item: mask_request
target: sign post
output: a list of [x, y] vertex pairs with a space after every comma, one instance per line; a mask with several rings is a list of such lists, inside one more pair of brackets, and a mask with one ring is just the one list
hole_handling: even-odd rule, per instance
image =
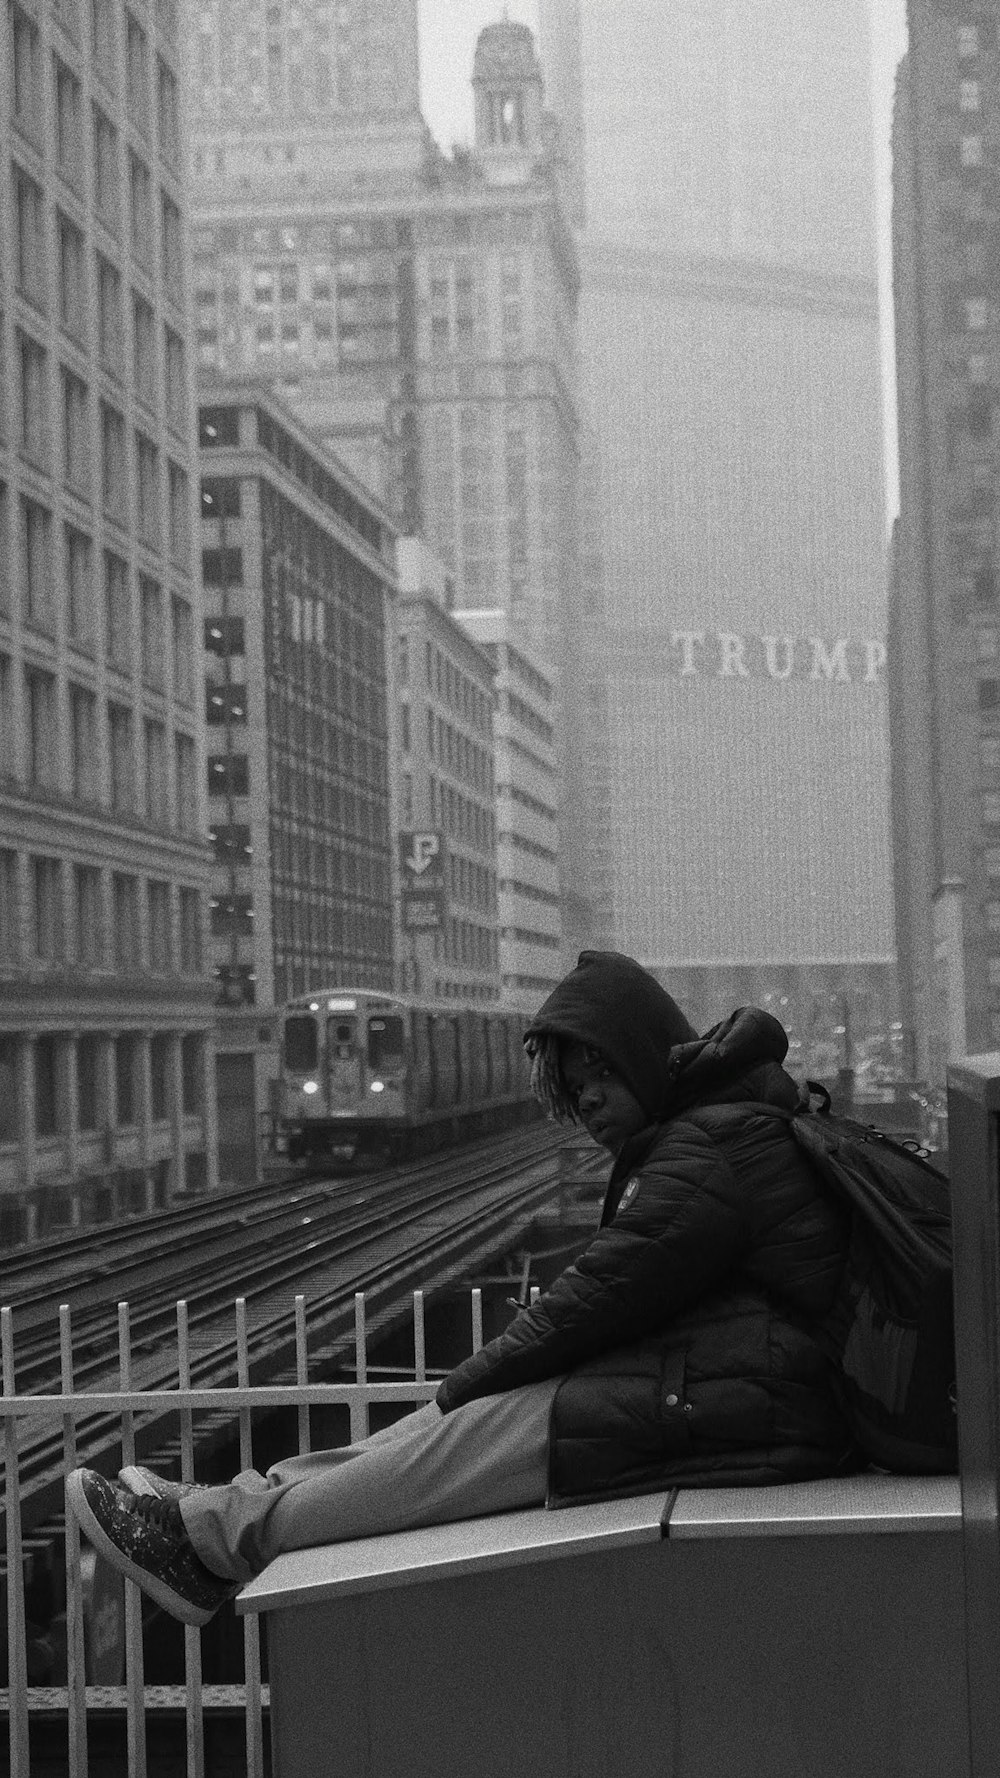
[[441, 930], [445, 913], [445, 886], [443, 836], [439, 831], [409, 830], [399, 833], [402, 892], [402, 927], [412, 933]]

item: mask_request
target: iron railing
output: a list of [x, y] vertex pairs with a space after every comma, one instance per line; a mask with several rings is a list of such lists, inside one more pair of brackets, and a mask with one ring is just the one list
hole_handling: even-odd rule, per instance
[[[89, 1681], [80, 1534], [72, 1513], [65, 1520], [66, 1685], [35, 1686], [28, 1681], [24, 1538], [22, 1534], [19, 1453], [23, 1431], [61, 1423], [65, 1472], [77, 1466], [81, 1423], [100, 1413], [120, 1417], [122, 1464], [135, 1462], [137, 1433], [171, 1415], [179, 1422], [181, 1478], [193, 1481], [198, 1413], [230, 1412], [238, 1426], [240, 1468], [252, 1467], [252, 1415], [255, 1410], [296, 1407], [299, 1454], [310, 1450], [309, 1408], [339, 1404], [349, 1408], [351, 1441], [367, 1437], [372, 1404], [418, 1405], [432, 1398], [438, 1384], [427, 1375], [423, 1291], [413, 1293], [414, 1375], [395, 1382], [370, 1382], [365, 1293], [355, 1295], [355, 1382], [309, 1383], [306, 1297], [295, 1297], [295, 1383], [251, 1384], [246, 1301], [235, 1301], [236, 1387], [191, 1388], [191, 1351], [186, 1302], [177, 1302], [177, 1388], [146, 1390], [134, 1387], [129, 1303], [118, 1304], [118, 1386], [76, 1393], [70, 1307], [59, 1308], [60, 1390], [57, 1394], [17, 1394], [14, 1314], [10, 1308], [0, 1309], [0, 1352], [3, 1380], [0, 1408], [4, 1437], [4, 1498], [7, 1532], [6, 1550], [8, 1685], [0, 1700], [9, 1718], [10, 1778], [31, 1778], [31, 1720], [34, 1715], [64, 1715], [69, 1778], [88, 1778], [88, 1721], [95, 1709], [124, 1711], [129, 1778], [147, 1778], [146, 1712], [172, 1708], [186, 1717], [186, 1778], [205, 1778], [205, 1711], [214, 1707], [244, 1710], [247, 1778], [263, 1778], [265, 1713], [269, 1700], [262, 1678], [258, 1618], [251, 1614], [243, 1619], [244, 1684], [227, 1686], [203, 1684], [200, 1630], [184, 1628], [184, 1685], [145, 1685], [141, 1596], [130, 1581], [124, 1587], [124, 1685], [99, 1685]], [[470, 1302], [471, 1350], [482, 1346], [482, 1291], [473, 1289]]]

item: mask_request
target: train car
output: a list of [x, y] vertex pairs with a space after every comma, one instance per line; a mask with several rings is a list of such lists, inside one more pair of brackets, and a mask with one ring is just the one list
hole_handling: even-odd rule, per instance
[[281, 1062], [274, 1121], [274, 1145], [277, 1153], [295, 1162], [331, 1164], [352, 1162], [356, 1157], [400, 1158], [539, 1116], [529, 1092], [528, 1067], [522, 1044], [524, 1015], [498, 1009], [472, 1008], [371, 989], [336, 988], [306, 993], [286, 1006], [282, 1015]]

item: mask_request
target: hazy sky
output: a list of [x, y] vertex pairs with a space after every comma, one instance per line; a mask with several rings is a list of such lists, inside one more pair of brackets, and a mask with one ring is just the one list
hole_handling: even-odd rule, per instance
[[[503, 0], [420, 0], [423, 112], [436, 138], [445, 149], [454, 142], [472, 139], [471, 71], [476, 38], [484, 25], [504, 15]], [[873, 23], [873, 108], [877, 173], [877, 205], [883, 333], [884, 401], [886, 422], [887, 496], [888, 518], [895, 514], [897, 503], [895, 400], [892, 358], [890, 220], [890, 147], [894, 72], [906, 45], [905, 0], [871, 0]], [[508, 17], [525, 21], [537, 32], [537, 0], [509, 0]], [[584, 5], [613, 5], [616, 0], [584, 0]]]

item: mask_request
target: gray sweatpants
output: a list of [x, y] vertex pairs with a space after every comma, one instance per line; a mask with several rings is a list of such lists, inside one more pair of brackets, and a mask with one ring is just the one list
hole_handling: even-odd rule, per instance
[[549, 1417], [560, 1377], [527, 1387], [475, 1400], [444, 1415], [433, 1402], [359, 1443], [287, 1459], [272, 1466], [266, 1474], [245, 1470], [228, 1485], [206, 1488], [184, 1498], [180, 1510], [190, 1540], [205, 1566], [222, 1578], [245, 1582], [277, 1555], [290, 1550], [386, 1533], [544, 1503], [547, 1487]]

